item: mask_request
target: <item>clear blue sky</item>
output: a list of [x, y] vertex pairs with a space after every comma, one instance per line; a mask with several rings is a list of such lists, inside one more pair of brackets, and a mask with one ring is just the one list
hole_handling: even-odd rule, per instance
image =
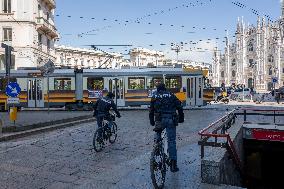
[[[56, 25], [61, 37], [58, 44], [84, 48], [89, 48], [83, 45], [100, 44], [105, 45], [120, 44], [130, 44], [134, 47], [143, 47], [163, 51], [168, 58], [176, 58], [175, 53], [169, 49], [172, 42], [200, 42], [195, 45], [193, 44], [186, 45], [180, 55], [179, 59], [190, 59], [196, 61], [200, 61], [211, 62], [212, 53], [209, 51], [199, 53], [197, 48], [210, 49], [217, 45], [222, 49], [224, 44], [225, 30], [228, 29], [232, 40], [236, 27], [237, 18], [243, 16], [245, 23], [256, 24], [257, 18], [252, 9], [256, 10], [261, 15], [269, 15], [272, 20], [277, 20], [281, 14], [281, 7], [280, 0], [194, 0], [82, 0], [78, 1], [62, 0], [56, 0], [57, 5], [55, 13], [55, 19]], [[112, 52], [128, 53], [128, 50], [132, 47], [102, 47], [101, 49]], [[231, 2], [238, 2], [246, 6], [241, 8]], [[195, 48], [197, 50], [191, 51], [184, 51]]]

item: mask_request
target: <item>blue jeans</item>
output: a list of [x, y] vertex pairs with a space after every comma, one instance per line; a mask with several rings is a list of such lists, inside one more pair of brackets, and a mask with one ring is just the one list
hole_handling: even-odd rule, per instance
[[[176, 126], [174, 124], [172, 117], [162, 117], [161, 121], [162, 127], [166, 129], [167, 137], [168, 146], [169, 158], [172, 160], [177, 160], [177, 156], [176, 141]], [[161, 137], [161, 132], [156, 132], [155, 135], [155, 140], [159, 140]]]
[[[100, 117], [100, 115], [96, 117], [97, 121], [98, 128], [100, 128], [104, 125], [102, 124], [104, 119], [106, 116], [105, 115], [101, 115]], [[111, 128], [112, 128], [113, 121], [107, 118], [106, 118], [108, 122], [108, 127]], [[99, 137], [101, 138], [102, 137], [102, 133], [100, 131], [99, 133]]]

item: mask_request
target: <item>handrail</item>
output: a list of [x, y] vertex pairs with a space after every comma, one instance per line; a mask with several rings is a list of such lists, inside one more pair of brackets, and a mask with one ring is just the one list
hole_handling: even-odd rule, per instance
[[216, 121], [212, 123], [207, 127], [198, 132], [199, 135], [203, 135], [206, 133], [204, 132], [210, 129], [210, 128], [214, 126], [221, 121], [225, 119], [231, 114], [235, 112], [236, 110], [235, 109], [233, 110], [222, 117], [220, 118]]
[[[240, 171], [241, 174], [243, 174], [243, 169], [241, 161], [237, 153], [236, 149], [232, 140], [229, 133], [227, 133], [227, 131], [235, 122], [236, 115], [235, 114], [236, 109], [234, 109], [214, 122], [210, 124], [210, 125], [198, 132], [198, 133], [201, 137], [201, 140], [197, 143], [202, 146], [201, 147], [201, 158], [205, 157], [204, 156], [204, 147], [206, 146], [219, 147], [225, 147], [231, 154], [235, 163]], [[218, 138], [226, 138], [228, 142], [224, 143], [218, 143]], [[212, 138], [210, 137], [215, 137], [215, 142], [208, 142], [209, 138]], [[211, 132], [209, 132], [209, 129], [214, 127], [215, 126], [219, 126]], [[221, 133], [217, 133], [220, 129]]]
[[284, 110], [283, 109], [279, 110], [281, 109], [260, 109], [248, 108], [244, 108], [241, 110], [257, 111], [255, 112], [260, 111], [274, 112], [272, 111], [280, 112], [284, 112]]
[[[274, 123], [276, 123], [276, 116], [284, 116], [283, 111], [284, 113], [284, 110], [282, 109], [262, 109], [246, 108], [244, 108], [240, 110], [243, 110], [243, 113], [237, 113], [237, 115], [243, 115], [244, 117], [244, 122], [248, 121], [247, 120], [247, 115], [256, 115], [269, 116], [273, 116]], [[255, 112], [257, 113], [249, 113], [246, 111], [250, 111]], [[261, 112], [267, 112], [266, 114], [262, 113], [258, 113]], [[277, 115], [276, 112], [279, 112]]]

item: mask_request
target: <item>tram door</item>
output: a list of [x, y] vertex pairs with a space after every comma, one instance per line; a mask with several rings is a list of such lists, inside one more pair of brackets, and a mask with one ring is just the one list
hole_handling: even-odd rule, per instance
[[124, 82], [124, 78], [120, 77], [115, 77], [117, 78], [111, 77], [113, 78], [106, 78], [105, 83], [105, 85], [108, 90], [109, 91], [113, 92], [115, 95], [114, 101], [117, 105], [118, 106], [125, 106], [125, 91]]
[[186, 105], [189, 106], [202, 106], [203, 104], [203, 80], [202, 76], [198, 77], [194, 76], [192, 77], [186, 77], [186, 85], [187, 91], [186, 98], [187, 96]]
[[43, 79], [39, 78], [31, 78], [33, 79], [28, 79], [28, 87], [27, 85], [28, 93], [28, 107], [36, 108], [39, 107], [44, 107], [43, 89]]

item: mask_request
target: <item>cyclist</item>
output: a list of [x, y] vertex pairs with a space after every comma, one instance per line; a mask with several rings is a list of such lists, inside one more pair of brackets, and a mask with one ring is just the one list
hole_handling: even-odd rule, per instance
[[[99, 99], [95, 104], [93, 108], [94, 110], [94, 115], [92, 116], [95, 116], [97, 120], [97, 124], [100, 129], [102, 127], [102, 123], [104, 118], [108, 120], [109, 124], [108, 127], [111, 128], [112, 126], [112, 120], [110, 116], [109, 110], [112, 108], [115, 112], [118, 118], [122, 117], [121, 116], [118, 110], [117, 111], [117, 107], [113, 100], [114, 96], [115, 96], [112, 92], [108, 92], [108, 94], [104, 97]], [[101, 133], [99, 133], [100, 139], [101, 137]]]
[[[182, 106], [180, 100], [172, 93], [166, 90], [165, 86], [162, 82], [157, 85], [157, 91], [153, 95], [151, 100], [149, 116], [150, 124], [156, 128], [152, 129], [156, 132], [155, 136], [155, 140], [159, 140], [161, 137], [161, 132], [166, 128], [167, 137], [168, 141], [169, 153], [170, 163], [171, 161], [170, 168], [171, 172], [176, 172], [180, 170], [177, 166], [177, 160], [176, 137], [176, 126], [180, 123], [184, 122], [184, 115]], [[178, 114], [177, 116], [176, 110], [178, 110]]]

